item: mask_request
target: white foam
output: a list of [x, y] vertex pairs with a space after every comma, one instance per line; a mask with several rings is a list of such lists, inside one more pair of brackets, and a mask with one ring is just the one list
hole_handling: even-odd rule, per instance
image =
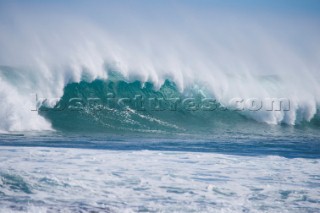
[[0, 132], [13, 131], [43, 130], [51, 130], [51, 125], [43, 117], [39, 116], [37, 112], [36, 112], [30, 110], [35, 109], [35, 106], [31, 106], [36, 104], [35, 100], [36, 99], [32, 100], [31, 95], [22, 90], [19, 90], [19, 87], [8, 84], [0, 78], [0, 100], [1, 98], [0, 106], [1, 110], [0, 115]]
[[[291, 159], [274, 156], [237, 156], [207, 153], [170, 152], [148, 151], [118, 151], [78, 149], [0, 147], [0, 175], [9, 174], [22, 179], [33, 193], [27, 194], [17, 188], [13, 190], [9, 184], [1, 184], [0, 191], [4, 192], [6, 197], [13, 197], [15, 201], [29, 199], [29, 204], [2, 199], [0, 204], [3, 209], [9, 209], [23, 207], [31, 212], [41, 212], [46, 209], [53, 211], [62, 210], [69, 212], [79, 211], [83, 208], [94, 211], [129, 212], [145, 211], [168, 212], [300, 212], [319, 212], [320, 190], [318, 182], [319, 178], [319, 159]], [[1, 175], [1, 179], [6, 177]], [[19, 186], [23, 186], [22, 182]]]

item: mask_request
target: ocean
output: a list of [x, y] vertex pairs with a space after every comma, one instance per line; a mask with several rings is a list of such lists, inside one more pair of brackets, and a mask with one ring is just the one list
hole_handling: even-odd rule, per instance
[[311, 130], [306, 135], [306, 130], [300, 130], [294, 127], [272, 127], [264, 134], [244, 132], [233, 133], [228, 131], [203, 137], [185, 134], [160, 136], [122, 135], [107, 136], [103, 134], [86, 135], [55, 132], [48, 132], [9, 134], [0, 136], [0, 200], [1, 212], [197, 212], [318, 212], [320, 200], [320, 163], [319, 136], [317, 131]]
[[[255, 121], [240, 111], [213, 104], [204, 109], [199, 106], [206, 103], [203, 100], [204, 91], [192, 88], [186, 95], [179, 92], [174, 83], [168, 81], [156, 91], [151, 83], [143, 85], [139, 82], [127, 82], [118, 77], [112, 80], [74, 83], [65, 87], [63, 96], [52, 108], [42, 104], [32, 112], [50, 121], [54, 130], [24, 131], [5, 133], [0, 135], [1, 168], [0, 173], [1, 178], [0, 187], [2, 212], [316, 212], [320, 210], [320, 159], [319, 122], [317, 118], [294, 126], [286, 124], [272, 125]], [[185, 107], [181, 104], [176, 104], [174, 109], [168, 100], [173, 97], [181, 103], [192, 98], [192, 106], [197, 105], [198, 109]], [[126, 104], [119, 104], [120, 97], [126, 97]], [[150, 105], [149, 100], [157, 102]]]
[[0, 0], [0, 213], [59, 213], [191, 212], [223, 212], [314, 213], [320, 211], [320, 2], [315, 0], [272, 0], [264, 1], [242, 0], [186, 0], [182, 1], [114, 0], [12, 1]]

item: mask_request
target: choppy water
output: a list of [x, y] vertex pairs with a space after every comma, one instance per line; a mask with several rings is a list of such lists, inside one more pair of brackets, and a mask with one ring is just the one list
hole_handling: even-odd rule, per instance
[[85, 136], [44, 132], [4, 135], [0, 135], [0, 200], [1, 212], [194, 212], [318, 212], [320, 208], [320, 144], [317, 135], [304, 135], [304, 139], [297, 133], [288, 141], [276, 136], [260, 137], [253, 135], [249, 137], [227, 137], [227, 135], [213, 136], [197, 140], [187, 135], [159, 137], [124, 136], [115, 136], [89, 135]]

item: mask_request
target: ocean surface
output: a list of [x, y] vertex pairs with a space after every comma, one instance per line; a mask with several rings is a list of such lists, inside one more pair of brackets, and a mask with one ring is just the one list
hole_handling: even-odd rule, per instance
[[[2, 121], [2, 131], [0, 138], [0, 212], [168, 212], [320, 212], [320, 126], [319, 111], [311, 108], [296, 108], [294, 101], [283, 105], [281, 101], [271, 102], [274, 109], [264, 108], [241, 108], [226, 104], [218, 99], [204, 87], [197, 84], [180, 91], [176, 83], [168, 78], [158, 89], [153, 82], [129, 81], [122, 74], [108, 70], [108, 79], [84, 80], [77, 83], [69, 83], [64, 87], [62, 96], [58, 99], [30, 96], [34, 100], [32, 105], [20, 103], [25, 113], [20, 117], [12, 110], [18, 107], [10, 108]], [[9, 82], [19, 80], [21, 71], [8, 67], [2, 67], [2, 74]], [[262, 81], [267, 80], [277, 85], [279, 81], [268, 77], [260, 77]], [[23, 119], [28, 119], [29, 125], [25, 124]]]
[[31, 132], [4, 134], [0, 135], [0, 212], [166, 212], [320, 212], [320, 150], [319, 131], [294, 127], [265, 125], [265, 134], [256, 133], [254, 128], [251, 133], [222, 130], [216, 134], [206, 135], [170, 134], [159, 136], [152, 134], [128, 134], [116, 135], [96, 134], [86, 135], [57, 132]]
[[[173, 81], [167, 80], [158, 89], [152, 82], [131, 81], [127, 80], [117, 72], [110, 72], [108, 80], [82, 81], [78, 83], [69, 83], [64, 87], [62, 98], [52, 99], [34, 96], [34, 104], [26, 111], [28, 117], [41, 119], [41, 124], [30, 119], [31, 125], [36, 124], [36, 130], [3, 131], [0, 136], [0, 212], [169, 212], [320, 212], [320, 146], [319, 111], [309, 120], [305, 120], [306, 110], [296, 110], [294, 115], [279, 101], [273, 110], [263, 109], [257, 110], [236, 108], [219, 102], [205, 89], [195, 85], [181, 92]], [[10, 127], [25, 125], [14, 116], [7, 115], [2, 123]], [[6, 67], [2, 73], [8, 80], [18, 80], [11, 76], [19, 71]], [[295, 116], [295, 125], [285, 123], [286, 117]], [[268, 118], [282, 118], [279, 124], [268, 123]], [[47, 131], [41, 129], [49, 122], [50, 127]]]

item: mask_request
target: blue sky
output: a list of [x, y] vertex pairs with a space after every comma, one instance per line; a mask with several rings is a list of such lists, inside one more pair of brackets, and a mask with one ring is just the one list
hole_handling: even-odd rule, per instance
[[210, 23], [212, 17], [217, 13], [232, 17], [245, 16], [262, 24], [267, 20], [276, 17], [279, 19], [306, 18], [313, 22], [320, 22], [320, 0], [223, 0], [143, 0], [114, 0], [110, 1], [106, 0], [54, 0], [50, 1], [36, 0], [0, 0], [0, 22], [8, 22], [5, 24], [10, 24], [14, 18], [20, 14], [27, 16], [39, 14], [39, 17], [47, 18], [51, 14], [64, 16], [69, 15], [88, 19], [99, 24], [104, 23], [111, 25], [115, 23], [129, 26], [134, 19], [139, 26], [139, 22], [148, 22], [152, 24], [153, 21], [160, 22], [169, 22], [181, 24], [186, 21], [186, 17], [193, 17], [197, 18], [201, 15], [201, 21]]
[[5, 10], [8, 5], [19, 7], [37, 7], [41, 8], [42, 7], [55, 9], [56, 8], [67, 8], [86, 13], [87, 11], [102, 13], [107, 8], [113, 7], [120, 12], [122, 7], [129, 7], [133, 10], [146, 10], [150, 9], [155, 10], [162, 10], [166, 8], [177, 7], [181, 6], [190, 7], [197, 9], [218, 9], [216, 8], [235, 10], [242, 10], [248, 12], [257, 10], [288, 13], [311, 13], [319, 16], [320, 12], [320, 0], [157, 0], [138, 0], [134, 1], [130, 0], [115, 0], [111, 1], [105, 0], [54, 0], [50, 1], [36, 0], [30, 0], [26, 1], [22, 0], [0, 0], [1, 10]]

